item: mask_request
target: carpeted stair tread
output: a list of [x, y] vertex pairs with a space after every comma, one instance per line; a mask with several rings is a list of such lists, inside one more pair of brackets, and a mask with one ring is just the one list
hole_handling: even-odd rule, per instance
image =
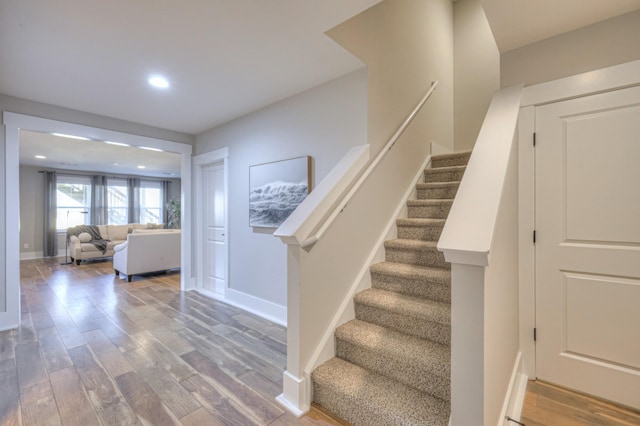
[[462, 152], [447, 154], [436, 155], [432, 156], [431, 167], [436, 168], [459, 165], [466, 165], [471, 155], [471, 151]]
[[[407, 202], [407, 216], [410, 218], [422, 218], [445, 219], [447, 218], [452, 206], [452, 200], [448, 200], [412, 200], [411, 202]], [[438, 202], [443, 201], [445, 202]]]
[[447, 166], [449, 167], [432, 168], [428, 168], [424, 170], [424, 182], [443, 182], [460, 181], [464, 173], [466, 166]]
[[372, 279], [372, 287], [388, 291], [392, 291], [418, 297], [427, 298], [446, 303], [450, 303], [451, 299], [451, 290], [450, 283], [451, 271], [445, 269], [425, 267], [417, 265], [389, 262], [383, 262], [372, 265], [370, 270]]
[[445, 223], [445, 219], [429, 218], [401, 218], [396, 220], [396, 224], [399, 225], [405, 226], [426, 227], [430, 226], [437, 227], [442, 227]]
[[451, 322], [451, 308], [449, 304], [389, 291], [371, 288], [358, 293], [354, 297], [354, 301], [359, 304], [376, 308], [414, 318], [449, 326]]
[[364, 368], [414, 387], [442, 399], [450, 400], [450, 347], [427, 340], [412, 336], [370, 323], [357, 320], [352, 320], [339, 327], [335, 332], [336, 342], [336, 356]]
[[314, 398], [315, 402], [356, 426], [363, 425], [371, 426], [406, 425], [442, 426], [448, 425], [450, 410], [449, 403], [429, 395], [414, 388], [362, 368], [338, 358], [333, 358], [317, 368], [312, 374]]
[[397, 239], [385, 241], [384, 246], [387, 260], [392, 262], [401, 263], [413, 264], [430, 267], [436, 267], [444, 269], [450, 269], [450, 264], [446, 262], [443, 254], [437, 250], [437, 240], [423, 240], [398, 238]]
[[397, 237], [400, 239], [410, 239], [426, 241], [438, 241], [442, 232], [444, 227], [445, 219], [440, 219], [417, 217], [413, 217], [409, 218], [397, 219], [396, 223], [397, 227]]
[[439, 199], [453, 199], [457, 192], [460, 183], [459, 179], [458, 181], [442, 182], [438, 182], [418, 183], [416, 186], [418, 199], [423, 200], [428, 199], [432, 200]]

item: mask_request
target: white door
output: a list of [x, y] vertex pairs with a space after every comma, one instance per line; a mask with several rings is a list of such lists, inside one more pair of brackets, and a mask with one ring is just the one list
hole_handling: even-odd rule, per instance
[[547, 105], [536, 109], [536, 295], [536, 368], [537, 378], [640, 409], [640, 88], [636, 87]]
[[217, 293], [223, 296], [226, 288], [227, 240], [225, 209], [225, 179], [224, 162], [204, 166], [202, 171], [203, 183], [202, 205], [203, 211], [201, 217], [203, 217], [205, 234], [203, 252], [203, 263], [204, 273], [203, 288], [208, 291]]

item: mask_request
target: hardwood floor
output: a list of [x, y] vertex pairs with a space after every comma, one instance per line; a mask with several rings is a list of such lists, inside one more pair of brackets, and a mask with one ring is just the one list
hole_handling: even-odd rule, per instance
[[0, 424], [5, 425], [203, 425], [333, 425], [340, 424], [315, 408], [300, 420], [285, 412], [274, 399], [282, 390], [282, 373], [286, 363], [286, 332], [284, 328], [243, 311], [192, 292], [181, 294], [179, 290], [179, 273], [135, 277], [131, 283], [114, 277], [111, 261], [62, 266], [56, 259], [25, 261], [21, 262], [22, 320], [19, 330], [0, 332]]
[[640, 412], [633, 411], [613, 404], [542, 382], [530, 381], [528, 385], [521, 418], [521, 422], [529, 426], [554, 426], [558, 425], [567, 426], [636, 426], [640, 425]]

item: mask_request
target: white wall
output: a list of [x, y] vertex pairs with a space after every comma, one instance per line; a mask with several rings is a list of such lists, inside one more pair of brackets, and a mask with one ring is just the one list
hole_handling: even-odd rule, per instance
[[379, 152], [409, 113], [428, 90], [431, 81], [439, 79], [440, 83], [433, 95], [411, 127], [412, 134], [426, 144], [432, 141], [453, 151], [453, 6], [450, 0], [417, 1], [413, 0], [386, 0], [328, 31], [329, 36], [367, 64], [369, 72], [368, 95], [368, 141], [371, 145], [372, 159]]
[[500, 54], [480, 0], [458, 0], [454, 4], [454, 151], [461, 151], [471, 150], [474, 145], [487, 110], [494, 93], [500, 88]]
[[230, 254], [229, 287], [234, 290], [286, 307], [286, 246], [271, 234], [274, 230], [254, 229], [249, 226], [248, 210], [249, 166], [274, 161], [308, 155], [313, 157], [313, 183], [319, 182], [337, 162], [352, 146], [366, 143], [367, 71], [362, 69], [218, 127], [196, 137], [195, 155], [225, 147], [229, 147], [229, 234]]
[[[20, 166], [20, 249], [21, 255], [24, 253], [33, 253], [32, 257], [41, 256], [43, 251], [44, 193], [44, 178], [42, 174], [37, 172], [42, 169], [34, 166]], [[28, 247], [23, 246], [28, 243]]]
[[531, 85], [640, 59], [640, 10], [639, 10], [535, 43], [503, 53], [501, 57], [501, 86], [506, 87], [519, 83]]

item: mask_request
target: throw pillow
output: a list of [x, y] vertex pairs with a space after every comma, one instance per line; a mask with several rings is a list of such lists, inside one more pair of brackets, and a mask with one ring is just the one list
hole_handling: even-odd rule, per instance
[[83, 243], [87, 243], [91, 241], [92, 239], [91, 235], [89, 233], [85, 232], [78, 234], [78, 237], [82, 244]]
[[162, 224], [148, 223], [147, 225], [147, 229], [164, 229], [166, 225]]

